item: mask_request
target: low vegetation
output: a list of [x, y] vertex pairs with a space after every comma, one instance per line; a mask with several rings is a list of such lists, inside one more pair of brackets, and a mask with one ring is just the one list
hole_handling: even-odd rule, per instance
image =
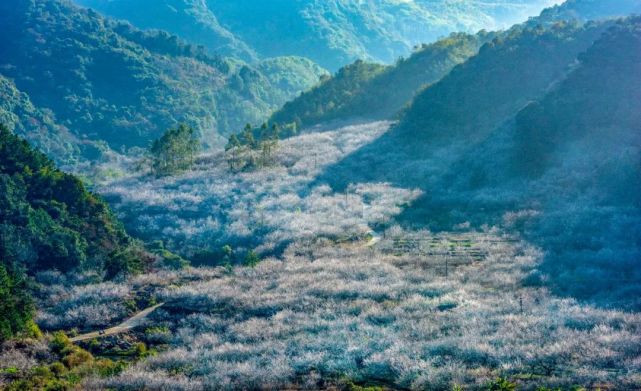
[[[316, 183], [315, 178], [328, 165], [336, 162], [382, 134], [389, 128], [389, 123], [383, 122], [358, 126], [352, 126], [322, 133], [309, 133], [281, 141], [274, 148], [271, 136], [272, 128], [264, 128], [266, 136], [261, 148], [250, 127], [239, 138], [240, 145], [224, 151], [209, 152], [198, 157], [192, 170], [177, 176], [153, 179], [143, 173], [100, 184], [99, 191], [110, 200], [129, 231], [149, 241], [162, 236], [166, 247], [200, 263], [213, 264], [224, 263], [225, 253], [220, 249], [229, 244], [234, 254], [232, 263], [242, 263], [248, 250], [256, 250], [259, 254], [277, 252], [286, 244], [294, 240], [319, 236], [343, 238], [363, 236], [370, 230], [369, 225], [384, 224], [420, 194], [412, 190], [395, 188], [385, 184], [355, 185], [338, 194], [322, 183]], [[265, 160], [269, 162], [257, 170], [246, 167], [253, 155], [255, 168]]]
[[[632, 390], [639, 386], [637, 353], [641, 343], [641, 318], [636, 314], [595, 308], [550, 295], [546, 288], [522, 286], [522, 281], [543, 256], [537, 249], [492, 230], [467, 234], [414, 232], [391, 228], [377, 246], [369, 247], [359, 243], [337, 245], [328, 241], [302, 242], [289, 246], [281, 259], [267, 259], [252, 268], [223, 269], [194, 269], [190, 282], [160, 290], [159, 296], [166, 304], [158, 318], [167, 322], [174, 335], [170, 348], [108, 379], [93, 378], [86, 386], [122, 389], [169, 388], [178, 390], [227, 389], [273, 389], [296, 388], [315, 389], [352, 384], [353, 389], [364, 389], [377, 383], [383, 389], [461, 389], [515, 390], [541, 387], [566, 389], [601, 386]], [[430, 240], [447, 241], [435, 251], [406, 251], [394, 246], [401, 240]], [[458, 257], [450, 256], [449, 273], [445, 269], [449, 244], [460, 239], [470, 242], [471, 250], [461, 244]], [[479, 250], [487, 255], [478, 258]]]
[[95, 357], [88, 351], [72, 344], [67, 336], [61, 331], [45, 337], [41, 336], [37, 339], [24, 340], [19, 350], [9, 342], [4, 344], [0, 350], [0, 386], [6, 391], [35, 390], [66, 390], [81, 387], [82, 380], [89, 376], [99, 376], [104, 377], [118, 375], [127, 366], [124, 361]]

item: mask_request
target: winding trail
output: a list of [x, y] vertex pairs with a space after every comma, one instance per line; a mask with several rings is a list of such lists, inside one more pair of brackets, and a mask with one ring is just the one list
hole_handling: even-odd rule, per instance
[[365, 243], [366, 247], [372, 247], [376, 245], [377, 243], [381, 241], [382, 237], [380, 234], [375, 231], [372, 231], [368, 234], [371, 236], [370, 240]]
[[142, 324], [145, 319], [155, 310], [165, 304], [163, 302], [152, 307], [150, 307], [136, 314], [119, 325], [106, 329], [76, 336], [70, 339], [71, 342], [78, 342], [95, 338], [99, 338], [107, 336], [114, 335], [126, 332]]

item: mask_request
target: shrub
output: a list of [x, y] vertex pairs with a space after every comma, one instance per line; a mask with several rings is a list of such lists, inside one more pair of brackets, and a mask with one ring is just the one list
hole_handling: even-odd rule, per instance
[[511, 382], [505, 378], [500, 377], [490, 382], [486, 386], [486, 391], [514, 391], [518, 388], [516, 384]]

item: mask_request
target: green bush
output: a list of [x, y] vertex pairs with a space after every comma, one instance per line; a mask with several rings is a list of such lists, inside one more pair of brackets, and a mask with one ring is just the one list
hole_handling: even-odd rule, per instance
[[485, 388], [488, 391], [514, 391], [517, 389], [517, 385], [511, 382], [505, 378], [500, 377], [488, 383]]

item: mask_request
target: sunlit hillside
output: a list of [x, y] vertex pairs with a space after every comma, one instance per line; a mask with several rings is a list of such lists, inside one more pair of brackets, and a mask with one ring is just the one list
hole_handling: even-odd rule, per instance
[[205, 391], [210, 390], [441, 391], [641, 391], [641, 0], [0, 0], [0, 265], [0, 391]]

